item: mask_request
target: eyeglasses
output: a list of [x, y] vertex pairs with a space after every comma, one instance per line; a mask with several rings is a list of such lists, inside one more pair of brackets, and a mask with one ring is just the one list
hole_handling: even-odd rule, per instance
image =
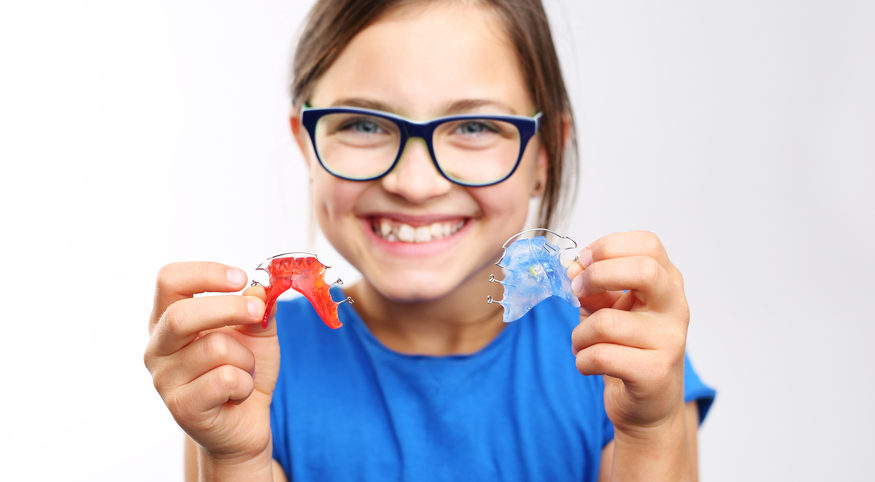
[[323, 168], [335, 176], [346, 180], [367, 181], [378, 179], [389, 173], [398, 163], [409, 139], [420, 138], [425, 142], [434, 165], [442, 176], [454, 183], [474, 187], [489, 186], [503, 181], [512, 175], [518, 166], [528, 143], [540, 127], [541, 113], [528, 117], [505, 115], [463, 115], [442, 117], [426, 122], [415, 122], [389, 113], [366, 109], [342, 107], [334, 108], [312, 108], [306, 105], [302, 110], [302, 123], [309, 135], [318, 159]]

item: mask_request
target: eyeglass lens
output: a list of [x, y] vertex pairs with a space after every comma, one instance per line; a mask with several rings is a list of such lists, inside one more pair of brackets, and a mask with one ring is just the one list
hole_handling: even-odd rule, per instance
[[[504, 178], [513, 170], [520, 153], [520, 136], [518, 128], [512, 123], [491, 119], [468, 119], [447, 121], [437, 126], [431, 139], [437, 163], [445, 174], [453, 180], [469, 184], [488, 184]], [[401, 142], [402, 136], [398, 125], [390, 119], [359, 113], [332, 113], [320, 117], [315, 130], [315, 144], [321, 160], [327, 169], [333, 173], [351, 179], [367, 179], [377, 177], [389, 170], [402, 148]]]

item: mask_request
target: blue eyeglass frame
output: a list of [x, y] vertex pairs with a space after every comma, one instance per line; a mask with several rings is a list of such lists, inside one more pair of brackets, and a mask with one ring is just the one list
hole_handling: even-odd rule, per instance
[[[352, 181], [370, 181], [382, 178], [394, 169], [400, 160], [409, 139], [420, 138], [425, 142], [434, 165], [441, 176], [453, 183], [468, 187], [486, 187], [505, 181], [517, 170], [528, 143], [541, 126], [542, 113], [538, 112], [532, 117], [509, 115], [470, 114], [440, 117], [424, 122], [417, 122], [386, 112], [362, 108], [344, 107], [322, 108], [313, 108], [305, 104], [301, 113], [301, 122], [308, 133], [319, 163], [326, 171], [339, 178]], [[469, 183], [451, 178], [441, 167], [436, 157], [432, 140], [435, 129], [440, 125], [446, 122], [471, 119], [478, 119], [502, 121], [512, 124], [517, 128], [520, 135], [520, 147], [518, 157], [509, 173], [500, 179], [486, 183]], [[400, 138], [399, 149], [395, 159], [383, 173], [367, 178], [355, 178], [343, 176], [329, 169], [323, 161], [316, 145], [316, 126], [320, 118], [326, 115], [335, 113], [363, 114], [389, 120], [399, 127]]]

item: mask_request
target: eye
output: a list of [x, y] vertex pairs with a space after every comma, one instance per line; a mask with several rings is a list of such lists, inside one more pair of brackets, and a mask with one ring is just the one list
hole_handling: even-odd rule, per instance
[[360, 134], [370, 134], [368, 135], [383, 133], [384, 131], [378, 123], [371, 119], [365, 118], [358, 118], [356, 119], [350, 119], [341, 126], [340, 131], [349, 131]]
[[458, 134], [467, 135], [474, 135], [486, 133], [494, 133], [498, 131], [495, 126], [488, 122], [483, 120], [472, 120], [459, 124], [456, 130]]

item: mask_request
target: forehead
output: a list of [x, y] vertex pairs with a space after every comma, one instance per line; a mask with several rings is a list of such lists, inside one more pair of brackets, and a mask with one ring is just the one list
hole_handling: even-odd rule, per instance
[[445, 114], [447, 107], [462, 100], [490, 100], [506, 107], [491, 110], [509, 110], [518, 115], [533, 115], [534, 109], [515, 49], [499, 17], [487, 7], [472, 5], [466, 2], [435, 2], [430, 4], [405, 7], [383, 17], [356, 35], [316, 84], [310, 102], [319, 107], [337, 104], [346, 99], [364, 99], [382, 104], [395, 113], [416, 119], [423, 119]]

